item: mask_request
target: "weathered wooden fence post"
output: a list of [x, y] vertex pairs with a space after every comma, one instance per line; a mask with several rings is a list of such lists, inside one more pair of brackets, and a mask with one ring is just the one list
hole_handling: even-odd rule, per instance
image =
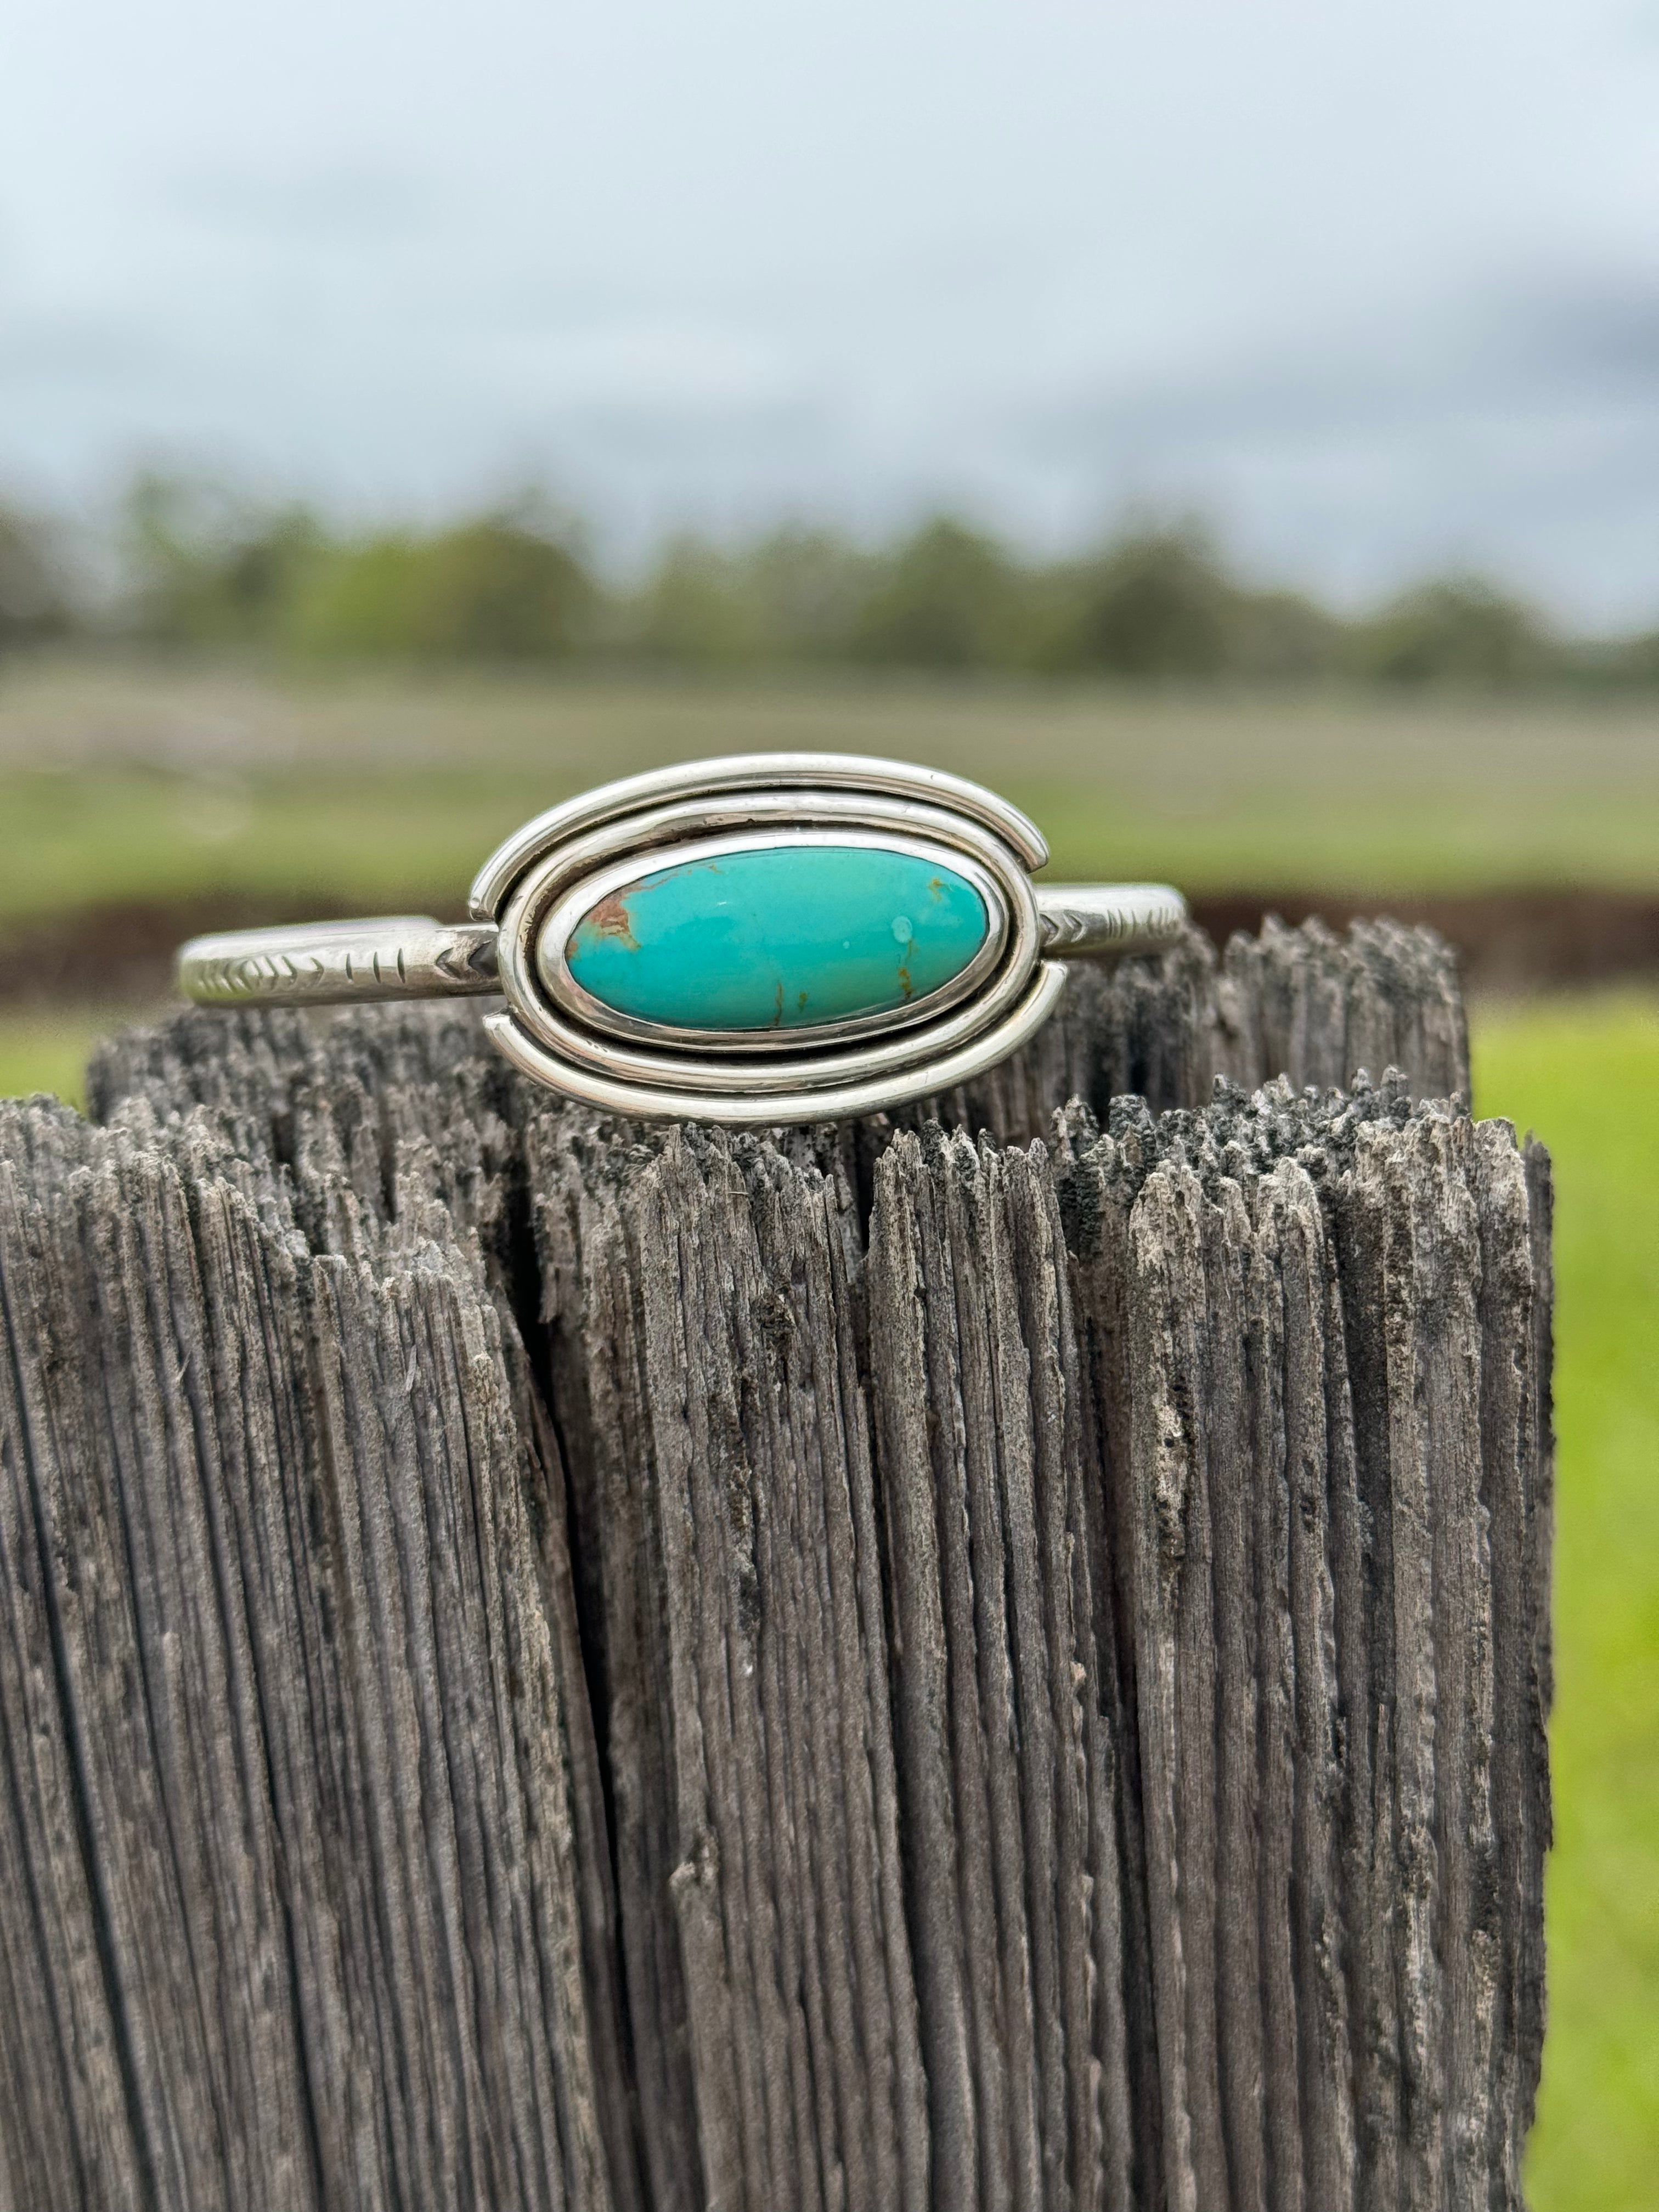
[[606, 1124], [519, 1085], [463, 1012], [387, 1012], [314, 1030], [298, 1017], [191, 1015], [104, 1049], [89, 1122], [45, 1102], [0, 1105], [0, 2199], [10, 2207], [513, 2207], [1316, 2212], [1515, 2207], [1542, 2039], [1541, 1864], [1547, 1838], [1550, 1278], [1547, 1158], [1437, 1099], [1468, 1089], [1462, 1017], [1448, 955], [1425, 933], [1310, 927], [1085, 977], [1032, 1051], [927, 1120], [750, 1139]]

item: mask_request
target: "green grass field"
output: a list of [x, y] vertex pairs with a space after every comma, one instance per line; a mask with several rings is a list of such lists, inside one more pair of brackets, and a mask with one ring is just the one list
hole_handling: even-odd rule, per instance
[[132, 1018], [130, 1013], [111, 1016], [77, 1008], [60, 1015], [15, 1013], [0, 1009], [0, 1097], [49, 1091], [79, 1106], [84, 1105], [84, 1071], [93, 1045], [99, 1037]]
[[592, 783], [672, 759], [768, 747], [856, 750], [934, 763], [986, 779], [1029, 809], [1049, 837], [1056, 873], [1171, 878], [1190, 889], [1285, 886], [1381, 891], [1586, 881], [1637, 887], [1659, 884], [1659, 713], [1652, 706], [1458, 702], [1308, 694], [1239, 697], [1010, 685], [793, 681], [726, 687], [453, 677], [302, 687], [216, 672], [41, 663], [13, 669], [0, 680], [0, 918], [123, 897], [164, 898], [233, 889], [373, 902], [418, 896], [459, 912], [475, 867], [499, 839], [532, 813]]
[[1659, 1000], [1620, 995], [1476, 1013], [1473, 1024], [1476, 1110], [1537, 1129], [1553, 1148], [1556, 1174], [1558, 1481], [1555, 1566], [1556, 1713], [1552, 1731], [1556, 1841], [1548, 1877], [1549, 2027], [1542, 2096], [1528, 2172], [1533, 2212], [1649, 2212], [1659, 2198]]

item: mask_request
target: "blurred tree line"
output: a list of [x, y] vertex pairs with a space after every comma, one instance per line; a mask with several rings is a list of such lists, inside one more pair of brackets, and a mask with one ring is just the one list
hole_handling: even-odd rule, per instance
[[118, 635], [168, 648], [259, 652], [303, 660], [617, 664], [725, 672], [783, 665], [1106, 677], [1146, 682], [1346, 680], [1402, 687], [1449, 685], [1498, 690], [1550, 684], [1659, 684], [1659, 632], [1620, 641], [1580, 641], [1559, 634], [1537, 611], [1474, 577], [1431, 580], [1360, 619], [1343, 619], [1296, 592], [1254, 588], [1234, 574], [1202, 531], [1188, 526], [1135, 529], [1073, 559], [1034, 562], [956, 518], [936, 516], [888, 547], [871, 550], [829, 529], [783, 528], [734, 550], [690, 535], [668, 542], [641, 582], [624, 589], [601, 578], [574, 522], [538, 496], [439, 528], [340, 532], [305, 506], [264, 506], [213, 483], [150, 476], [135, 483], [123, 507], [115, 587], [93, 594], [49, 521], [0, 507], [0, 647], [73, 635]]
[[71, 567], [59, 530], [50, 520], [21, 510], [0, 507], [0, 650], [59, 636], [75, 626], [76, 609]]

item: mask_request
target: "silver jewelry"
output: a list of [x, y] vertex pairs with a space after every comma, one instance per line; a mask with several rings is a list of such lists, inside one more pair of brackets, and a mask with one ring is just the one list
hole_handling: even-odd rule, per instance
[[227, 933], [191, 940], [177, 957], [183, 992], [203, 1005], [295, 1005], [471, 994], [502, 996], [484, 1027], [514, 1066], [549, 1088], [622, 1115], [767, 1126], [862, 1115], [957, 1086], [998, 1063], [1036, 1033], [1064, 988], [1066, 961], [1158, 950], [1179, 935], [1187, 908], [1168, 885], [1037, 885], [1048, 848], [1031, 822], [988, 789], [940, 771], [852, 756], [782, 753], [732, 757], [655, 771], [607, 785], [538, 816], [486, 861], [472, 887], [467, 924], [399, 917]]

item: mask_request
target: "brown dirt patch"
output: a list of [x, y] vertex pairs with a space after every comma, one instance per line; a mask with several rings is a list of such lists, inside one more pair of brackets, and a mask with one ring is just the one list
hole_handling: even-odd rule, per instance
[[1191, 901], [1195, 921], [1219, 944], [1237, 930], [1254, 933], [1269, 913], [1294, 926], [1316, 915], [1340, 929], [1352, 919], [1385, 914], [1400, 921], [1431, 925], [1456, 949], [1466, 990], [1477, 993], [1575, 987], [1644, 975], [1659, 977], [1659, 894], [1565, 887], [1556, 889], [1501, 889], [1468, 893], [1359, 897], [1326, 891], [1258, 891], [1247, 889], [1201, 895]]

